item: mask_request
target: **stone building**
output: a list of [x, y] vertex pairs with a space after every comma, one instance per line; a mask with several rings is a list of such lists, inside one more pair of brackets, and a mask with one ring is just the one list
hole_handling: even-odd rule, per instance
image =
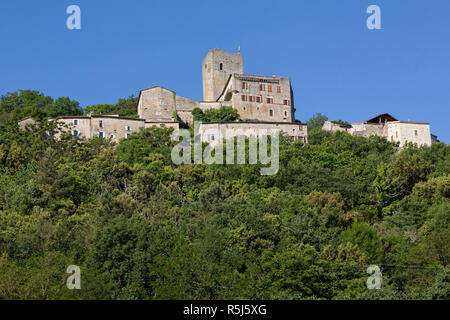
[[[222, 124], [206, 124], [202, 127], [211, 131], [213, 127], [218, 130], [214, 137], [220, 137], [222, 128], [237, 127], [238, 131], [250, 135], [256, 134], [258, 128], [279, 130], [287, 134], [292, 140], [307, 142], [307, 136], [306, 125], [295, 120], [294, 99], [290, 79], [285, 77], [244, 75], [242, 54], [231, 53], [218, 49], [211, 49], [202, 62], [203, 88], [203, 101], [197, 101], [176, 95], [176, 92], [160, 86], [156, 86], [140, 91], [137, 107], [139, 118], [126, 118], [114, 115], [65, 116], [56, 119], [61, 122], [68, 125], [73, 135], [89, 138], [96, 137], [110, 138], [115, 141], [126, 138], [132, 133], [151, 126], [164, 126], [179, 129], [179, 121], [184, 125], [193, 126], [193, 120], [192, 112], [196, 107], [203, 110], [212, 109], [217, 109], [223, 106], [230, 106], [236, 109], [241, 118], [241, 122]], [[25, 119], [18, 123], [23, 127], [31, 120]]]
[[[61, 124], [60, 128], [63, 130], [69, 130], [73, 136], [83, 138], [90, 139], [95, 137], [108, 138], [115, 142], [119, 142], [122, 139], [127, 138], [133, 133], [138, 132], [142, 129], [154, 126], [164, 126], [170, 128], [178, 129], [178, 123], [162, 120], [156, 122], [138, 118], [133, 118], [121, 117], [118, 115], [82, 115], [78, 116], [64, 116], [48, 119], [48, 121], [56, 121]], [[27, 118], [19, 121], [19, 127], [23, 130], [27, 124], [33, 124], [36, 122], [31, 118]], [[62, 134], [58, 133], [54, 136], [57, 138]]]
[[[196, 107], [202, 110], [217, 109], [223, 106], [230, 106], [236, 109], [242, 121], [239, 125], [247, 133], [253, 132], [258, 125], [262, 127], [272, 126], [286, 133], [293, 140], [298, 140], [300, 136], [302, 141], [307, 141], [306, 131], [297, 128], [306, 128], [305, 124], [295, 121], [293, 91], [288, 77], [245, 75], [243, 71], [243, 59], [241, 54], [227, 52], [220, 49], [211, 49], [202, 62], [203, 90], [203, 101], [196, 101], [183, 97], [178, 96], [174, 91], [161, 87], [157, 87], [141, 90], [139, 97], [138, 110], [140, 118], [155, 121], [170, 121], [175, 113], [182, 123], [192, 126], [193, 122], [192, 112]], [[216, 137], [221, 135], [217, 132]]]
[[357, 136], [361, 136], [368, 137], [374, 135], [383, 137], [392, 142], [399, 142], [400, 147], [404, 146], [409, 142], [410, 142], [417, 146], [430, 146], [433, 141], [437, 141], [437, 137], [433, 138], [430, 129], [430, 124], [421, 122], [401, 121], [386, 113], [377, 116], [365, 122], [355, 122], [350, 126], [341, 124], [336, 122], [326, 121], [322, 128], [323, 130], [332, 131], [345, 131]]
[[299, 141], [307, 144], [307, 126], [299, 123], [294, 124], [290, 123], [276, 122], [218, 122], [211, 123], [201, 123], [199, 127], [199, 132], [201, 137], [201, 141], [208, 142], [212, 147], [224, 139], [229, 139], [238, 136], [253, 136], [260, 137], [274, 133], [278, 131], [287, 133], [292, 141]]

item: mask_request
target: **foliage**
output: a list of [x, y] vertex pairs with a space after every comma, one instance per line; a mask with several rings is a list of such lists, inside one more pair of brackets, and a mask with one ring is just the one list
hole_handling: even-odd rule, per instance
[[[4, 121], [0, 127], [0, 299], [449, 299], [450, 155], [450, 147], [442, 143], [420, 148], [409, 147], [402, 150], [380, 137], [356, 137], [344, 132], [323, 132], [318, 124], [309, 130], [309, 144], [280, 139], [280, 170], [275, 176], [260, 176], [259, 165], [174, 165], [171, 160], [171, 129], [153, 127], [139, 132], [115, 145], [99, 137], [88, 141], [63, 134], [59, 140], [46, 135], [59, 130], [53, 122], [42, 121], [24, 130], [19, 130], [13, 119], [37, 112], [43, 119], [52, 111], [69, 114], [76, 109], [69, 99], [55, 100], [33, 90], [3, 96], [0, 106]], [[383, 273], [383, 286], [381, 290], [366, 289], [368, 264], [381, 264]], [[65, 286], [67, 267], [73, 263], [82, 269], [81, 290], [68, 290]], [[203, 119], [229, 121], [230, 109], [223, 109], [223, 113], [194, 112]], [[132, 98], [118, 103], [121, 109], [136, 112]]]
[[127, 98], [120, 98], [115, 105], [109, 104], [100, 104], [88, 106], [84, 109], [84, 113], [87, 114], [91, 113], [96, 114], [118, 114], [124, 117], [138, 117], [137, 110], [138, 98], [132, 95]]
[[236, 109], [230, 106], [223, 106], [218, 109], [208, 109], [203, 111], [199, 108], [195, 108], [192, 113], [195, 121], [210, 122], [231, 122], [239, 120], [239, 115]]
[[328, 117], [320, 113], [316, 113], [309, 121], [307, 121], [308, 128], [311, 129], [321, 128], [328, 119]]

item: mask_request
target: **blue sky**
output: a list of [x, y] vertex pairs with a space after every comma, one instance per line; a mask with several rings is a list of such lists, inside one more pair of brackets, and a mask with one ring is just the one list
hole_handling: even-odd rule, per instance
[[[201, 61], [210, 48], [218, 48], [236, 53], [239, 44], [244, 58], [244, 72], [250, 74], [287, 76], [291, 78], [295, 96], [296, 118], [306, 122], [316, 111], [325, 114], [332, 120], [364, 121], [378, 114], [387, 112], [402, 120], [430, 122], [432, 131], [448, 144], [450, 140], [449, 122], [450, 118], [450, 0], [398, 0], [392, 1], [370, 0], [304, 0], [286, 1], [282, 0], [172, 1], [131, 0], [125, 1], [87, 0], [35, 0], [0, 1], [0, 94], [23, 89], [39, 90], [52, 97], [67, 96], [80, 102], [82, 106], [103, 103], [115, 103], [118, 98], [138, 93], [140, 89], [161, 85], [176, 91], [179, 95], [198, 100], [202, 99]], [[82, 12], [82, 30], [68, 30], [66, 26], [66, 8], [73, 4], [79, 5]], [[366, 9], [373, 3], [381, 8], [382, 30], [368, 30], [366, 26]]]

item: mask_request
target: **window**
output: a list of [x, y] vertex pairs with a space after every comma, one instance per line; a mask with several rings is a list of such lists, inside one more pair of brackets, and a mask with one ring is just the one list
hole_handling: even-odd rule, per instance
[[253, 96], [249, 96], [249, 102], [255, 102], [255, 97]]
[[281, 93], [281, 87], [279, 86], [277, 86], [277, 93]]
[[113, 134], [109, 137], [112, 139], [116, 139], [116, 135]]
[[284, 111], [284, 117], [287, 117], [287, 111]]
[[260, 91], [265, 91], [265, 85], [264, 84], [260, 84], [259, 87], [260, 87]]
[[398, 131], [396, 131], [396, 137], [398, 140]]
[[125, 126], [125, 130], [127, 131], [131, 131], [131, 127], [129, 126]]
[[417, 135], [418, 137], [418, 130], [415, 130], [414, 132], [416, 137]]
[[262, 97], [256, 97], [256, 102], [258, 103], [262, 103]]
[[272, 85], [268, 85], [268, 92], [272, 92]]
[[104, 138], [105, 134], [104, 136], [104, 132], [98, 132], [98, 137], [100, 138]]
[[126, 133], [125, 136], [126, 140], [127, 139], [132, 135], [130, 133]]
[[103, 128], [103, 121], [101, 120], [99, 120], [99, 127], [102, 128]]
[[208, 134], [208, 141], [214, 141], [215, 139], [215, 138], [214, 134]]
[[80, 133], [78, 130], [72, 130], [72, 135], [75, 137], [79, 137]]
[[241, 97], [242, 101], [247, 101], [247, 96], [246, 95], [242, 95]]
[[246, 107], [244, 105], [243, 110], [246, 111]]
[[223, 63], [220, 63], [219, 68], [220, 71], [223, 71]]
[[271, 116], [272, 118], [273, 114], [273, 110], [269, 110], [269, 116]]
[[242, 82], [242, 89], [248, 89], [248, 83], [246, 82]]
[[290, 100], [283, 100], [283, 104], [286, 105], [290, 106]]
[[273, 104], [273, 98], [268, 97], [267, 99], [266, 97], [266, 102], [269, 104]]
[[74, 121], [73, 119], [73, 125], [75, 126], [79, 124], [79, 122], [76, 118]]

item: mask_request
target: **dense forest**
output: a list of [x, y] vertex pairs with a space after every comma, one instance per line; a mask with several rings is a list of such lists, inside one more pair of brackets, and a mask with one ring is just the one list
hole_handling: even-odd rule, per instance
[[[36, 91], [20, 91], [3, 95], [0, 102], [0, 299], [450, 299], [450, 147], [443, 143], [417, 148], [411, 145], [401, 150], [396, 144], [379, 137], [355, 137], [343, 132], [330, 133], [320, 130], [324, 117], [319, 115], [309, 120], [309, 143], [292, 142], [284, 136], [280, 142], [280, 171], [274, 176], [260, 176], [260, 165], [173, 165], [170, 155], [174, 142], [170, 140], [171, 129], [153, 128], [136, 133], [116, 145], [106, 139], [77, 139], [68, 134], [56, 141], [45, 133], [55, 129], [52, 122], [42, 121], [33, 128], [20, 131], [16, 121], [29, 115], [39, 119], [86, 112], [118, 113], [130, 116], [136, 115], [136, 97], [120, 99], [116, 105], [100, 105], [82, 109], [78, 102], [65, 98], [54, 99]], [[368, 265], [380, 265], [383, 279], [381, 290], [367, 290]], [[68, 290], [66, 285], [68, 265], [78, 265], [82, 272], [80, 290]]]

